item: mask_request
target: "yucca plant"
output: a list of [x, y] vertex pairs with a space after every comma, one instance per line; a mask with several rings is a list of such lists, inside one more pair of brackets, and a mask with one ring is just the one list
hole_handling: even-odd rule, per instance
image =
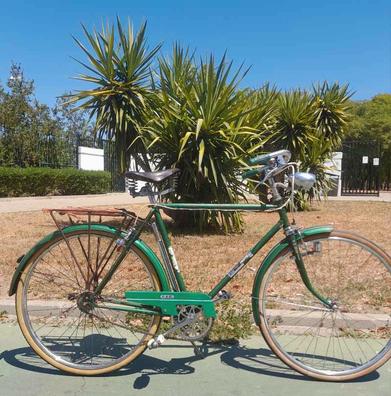
[[327, 82], [323, 82], [323, 84], [319, 84], [313, 87], [312, 100], [312, 107], [314, 111], [315, 123], [315, 127], [320, 138], [329, 140], [331, 149], [334, 149], [340, 146], [343, 137], [346, 132], [346, 128], [349, 118], [349, 113], [350, 109], [349, 100], [352, 95], [348, 90], [348, 86], [346, 85], [340, 86], [339, 84], [335, 83], [330, 86]]
[[326, 197], [329, 190], [333, 187], [333, 183], [329, 176], [332, 169], [326, 164], [332, 160], [333, 145], [332, 141], [323, 137], [317, 137], [305, 148], [300, 161], [300, 170], [303, 171], [315, 174], [316, 178], [315, 185], [307, 192], [299, 191], [295, 198], [295, 205], [298, 210], [308, 209], [313, 200], [321, 201], [322, 197]]
[[275, 87], [272, 87], [268, 84], [266, 84], [258, 90], [251, 90], [247, 89], [242, 91], [243, 108], [247, 110], [246, 114], [239, 119], [239, 123], [235, 127], [245, 127], [255, 133], [250, 134], [250, 139], [246, 137], [241, 144], [243, 148], [245, 148], [249, 155], [254, 155], [266, 149], [268, 145], [267, 141], [272, 139], [275, 135], [275, 128], [277, 112], [278, 108], [277, 101], [279, 93]]
[[311, 97], [307, 92], [298, 90], [286, 92], [280, 94], [278, 100], [278, 112], [275, 127], [276, 133], [276, 137], [273, 142], [274, 147], [285, 148], [291, 151], [294, 159], [299, 159], [304, 153], [304, 149], [309, 142], [314, 139], [314, 135], [316, 131], [314, 121], [314, 112], [311, 104]]
[[306, 208], [313, 199], [319, 199], [326, 195], [331, 186], [331, 182], [328, 175], [330, 169], [324, 164], [332, 158], [332, 152], [338, 149], [342, 140], [349, 115], [348, 100], [350, 96], [347, 86], [330, 85], [326, 82], [313, 88], [311, 93], [298, 90], [282, 93], [279, 98], [276, 125], [276, 136], [273, 142], [275, 148], [287, 148], [292, 152], [294, 160], [299, 162], [301, 170], [308, 171], [315, 174], [317, 181], [315, 186], [307, 193], [299, 193], [296, 198], [296, 206], [300, 209]]
[[97, 136], [112, 139], [115, 143], [120, 173], [128, 169], [131, 155], [135, 158], [136, 164], [149, 171], [149, 166], [143, 141], [138, 136], [144, 122], [145, 110], [149, 107], [152, 96], [150, 76], [150, 71], [152, 60], [160, 48], [159, 44], [149, 51], [147, 47], [145, 34], [146, 30], [146, 23], [142, 24], [139, 30], [135, 34], [132, 25], [128, 20], [127, 29], [123, 27], [118, 17], [116, 25], [103, 26], [99, 32], [95, 28], [90, 33], [83, 25], [83, 29], [87, 42], [87, 46], [75, 37], [76, 42], [87, 58], [87, 62], [78, 61], [86, 70], [87, 74], [81, 74], [75, 78], [93, 84], [93, 88], [76, 92], [70, 96], [70, 102], [80, 102], [79, 107], [88, 110], [91, 118], [95, 118]]
[[[176, 45], [171, 59], [159, 59], [159, 87], [158, 98], [160, 106], [154, 113], [145, 129], [143, 136], [153, 154], [157, 169], [176, 167], [181, 169], [181, 173], [178, 188], [171, 200], [184, 202], [233, 203], [244, 197], [242, 182], [238, 176], [247, 155], [245, 140], [255, 140], [260, 143], [262, 138], [258, 132], [246, 125], [245, 118], [250, 110], [244, 105], [243, 96], [237, 87], [245, 72], [240, 68], [232, 71], [232, 63], [227, 62], [225, 56], [217, 63], [212, 55], [206, 60], [196, 64], [193, 56]], [[230, 212], [186, 212], [185, 217], [186, 225], [203, 229], [207, 227], [222, 229], [227, 232], [242, 230], [242, 220], [239, 214]]]

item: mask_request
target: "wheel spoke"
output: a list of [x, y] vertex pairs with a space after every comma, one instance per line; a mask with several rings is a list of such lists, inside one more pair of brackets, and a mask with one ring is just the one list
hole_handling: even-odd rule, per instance
[[[149, 338], [156, 334], [159, 317], [139, 313], [134, 314], [107, 308], [99, 308], [101, 297], [94, 294], [93, 290], [99, 277], [104, 277], [118, 256], [113, 234], [90, 230], [77, 232], [72, 235], [67, 235], [66, 241], [60, 238], [50, 243], [44, 252], [27, 266], [24, 276], [22, 304], [21, 308], [28, 333], [45, 356], [54, 356], [57, 363], [65, 371], [75, 367], [79, 370], [100, 370], [128, 363], [144, 350], [136, 347], [141, 344], [145, 345]], [[126, 290], [159, 290], [159, 281], [152, 265], [136, 252], [124, 256], [121, 265], [108, 282], [103, 291], [107, 295], [122, 299]]]
[[390, 327], [391, 323], [390, 319], [391, 307], [381, 303], [390, 298], [391, 282], [391, 263], [386, 255], [372, 250], [368, 243], [358, 238], [343, 236], [339, 237], [336, 232], [336, 236], [320, 238], [306, 238], [300, 250], [304, 252], [303, 259], [311, 283], [318, 292], [333, 303], [332, 308], [325, 307], [306, 288], [296, 267], [292, 252], [280, 257], [268, 269], [261, 283], [258, 301], [260, 308], [261, 327], [268, 339], [273, 350], [285, 356], [284, 361], [297, 370], [304, 370], [317, 378], [357, 378], [362, 371], [368, 372], [368, 365], [374, 366], [379, 361], [386, 361], [391, 354]]

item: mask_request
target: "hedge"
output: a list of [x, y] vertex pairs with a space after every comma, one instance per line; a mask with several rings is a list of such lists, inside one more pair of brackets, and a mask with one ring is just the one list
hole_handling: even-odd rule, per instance
[[91, 171], [79, 170], [72, 168], [57, 169], [43, 168], [22, 168], [0, 167], [0, 197], [33, 196], [56, 195], [68, 195], [104, 193], [110, 191], [111, 181], [111, 176], [109, 172], [99, 171]]

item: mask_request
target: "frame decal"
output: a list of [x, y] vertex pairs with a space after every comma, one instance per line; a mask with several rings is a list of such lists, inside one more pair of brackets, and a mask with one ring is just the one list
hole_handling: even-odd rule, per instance
[[227, 274], [227, 275], [229, 278], [233, 278], [247, 263], [254, 255], [250, 250], [238, 263], [234, 265], [234, 266]]

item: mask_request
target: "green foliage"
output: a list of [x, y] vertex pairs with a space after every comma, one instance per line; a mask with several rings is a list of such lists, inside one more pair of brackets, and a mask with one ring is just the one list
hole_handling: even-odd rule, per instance
[[301, 157], [300, 170], [312, 173], [316, 175], [316, 181], [314, 187], [307, 192], [302, 191], [298, 191], [296, 195], [294, 204], [298, 210], [308, 210], [312, 201], [315, 199], [320, 201], [322, 196], [326, 196], [328, 192], [332, 187], [332, 181], [328, 175], [332, 170], [325, 164], [330, 161], [331, 154], [335, 149], [331, 141], [325, 138], [317, 137], [306, 146]]
[[312, 99], [312, 108], [314, 109], [315, 127], [319, 138], [330, 142], [330, 149], [334, 149], [340, 146], [343, 138], [347, 132], [347, 128], [351, 107], [349, 101], [352, 94], [348, 90], [348, 86], [346, 85], [340, 86], [339, 84], [335, 83], [330, 86], [326, 81], [322, 85], [318, 85], [313, 88]]
[[135, 35], [129, 21], [126, 30], [117, 17], [117, 24], [104, 27], [99, 31], [94, 29], [91, 33], [83, 26], [84, 31], [88, 46], [75, 38], [76, 42], [87, 58], [89, 64], [79, 61], [89, 74], [80, 74], [77, 79], [95, 85], [92, 89], [79, 91], [70, 96], [70, 102], [81, 102], [80, 108], [90, 111], [90, 117], [96, 117], [96, 129], [100, 137], [106, 137], [115, 141], [121, 173], [128, 169], [130, 156], [134, 157], [139, 165], [148, 170], [149, 166], [146, 156], [146, 150], [139, 138], [139, 130], [142, 123], [145, 110], [150, 104], [150, 68], [152, 59], [160, 48], [160, 44], [149, 51], [146, 45], [146, 22], [141, 27]]
[[294, 158], [299, 158], [303, 156], [306, 145], [313, 141], [315, 132], [314, 117], [314, 113], [311, 104], [311, 98], [308, 93], [299, 90], [282, 93], [278, 97], [278, 110], [277, 119], [275, 127], [277, 134], [273, 142], [276, 147], [286, 148], [292, 152]]
[[367, 142], [381, 145], [379, 175], [381, 187], [390, 188], [391, 184], [391, 94], [379, 94], [368, 101], [358, 102], [352, 102], [352, 115], [346, 140], [359, 140]]
[[[178, 45], [175, 45], [171, 59], [159, 59], [159, 85], [156, 94], [156, 106], [150, 114], [142, 135], [157, 169], [164, 169], [174, 167], [181, 169], [181, 173], [177, 191], [171, 198], [175, 202], [196, 202], [229, 203], [235, 202], [244, 197], [241, 181], [238, 176], [250, 151], [262, 146], [265, 140], [260, 131], [248, 125], [248, 115], [252, 110], [247, 108], [244, 94], [237, 89], [238, 84], [245, 73], [239, 69], [233, 72], [231, 63], [227, 63], [225, 56], [217, 63], [213, 56], [197, 65], [193, 57]], [[203, 211], [190, 213], [172, 214], [177, 222], [185, 222], [189, 226], [193, 225], [201, 229], [205, 227], [222, 229], [227, 232], [242, 230], [242, 220], [238, 213]]]
[[0, 197], [31, 196], [58, 195], [68, 195], [104, 193], [110, 191], [111, 179], [110, 173], [101, 171], [84, 171], [71, 168], [60, 169], [38, 168], [22, 168], [0, 167]]
[[46, 166], [59, 167], [76, 165], [75, 156], [77, 140], [79, 136], [91, 136], [91, 127], [84, 113], [76, 110], [70, 105], [65, 105], [60, 98], [57, 102], [55, 108], [51, 110], [48, 106], [39, 103], [35, 98], [35, 89], [33, 81], [26, 79], [20, 65], [12, 64], [7, 90], [0, 86], [0, 165], [11, 166]]
[[[88, 63], [79, 62], [89, 72], [79, 75], [80, 80], [93, 84], [93, 88], [72, 94], [70, 101], [80, 103], [81, 108], [90, 112], [90, 117], [96, 117], [96, 129], [99, 135], [107, 137], [115, 142], [121, 172], [127, 169], [132, 155], [138, 165], [149, 171], [149, 160], [157, 170], [175, 167], [182, 169], [177, 192], [170, 197], [175, 202], [233, 203], [246, 197], [239, 176], [248, 158], [261, 152], [285, 148], [292, 150], [294, 160], [301, 162], [304, 170], [317, 171], [318, 184], [304, 199], [313, 199], [327, 188], [328, 182], [322, 161], [330, 160], [331, 153], [340, 143], [346, 130], [349, 94], [347, 86], [324, 83], [314, 87], [311, 92], [296, 90], [282, 93], [267, 85], [258, 90], [240, 89], [238, 85], [247, 72], [239, 68], [235, 71], [224, 55], [219, 62], [211, 55], [208, 59], [196, 61], [194, 55], [176, 43], [171, 58], [158, 58], [156, 73], [152, 68], [154, 58], [160, 46], [147, 51], [144, 24], [134, 36], [130, 22], [126, 31], [117, 18], [117, 24], [89, 32], [83, 27], [88, 46], [75, 39], [86, 56]], [[203, 211], [199, 212], [175, 212], [169, 213], [179, 225], [195, 226], [199, 229], [216, 228], [228, 232], [242, 230], [242, 218], [236, 213]]]
[[288, 148], [292, 153], [292, 159], [300, 163], [300, 170], [316, 174], [316, 185], [308, 192], [298, 192], [295, 203], [298, 209], [304, 209], [309, 207], [308, 203], [315, 199], [320, 200], [322, 195], [326, 195], [332, 183], [328, 175], [331, 169], [324, 164], [330, 161], [333, 151], [337, 151], [340, 147], [342, 140], [346, 133], [350, 108], [349, 100], [350, 94], [346, 85], [342, 86], [335, 84], [330, 85], [326, 82], [321, 85], [314, 87], [312, 92], [297, 90], [281, 93], [278, 99], [278, 106], [275, 125], [276, 133], [272, 143], [275, 148]]
[[305, 143], [302, 148], [298, 157], [301, 163], [301, 169], [316, 175], [316, 182], [314, 187], [307, 193], [300, 193], [297, 200], [298, 208], [305, 206], [307, 201], [311, 202], [314, 199], [320, 200], [322, 195], [326, 195], [328, 191], [332, 188], [332, 182], [328, 175], [331, 170], [325, 163], [330, 161], [333, 152], [339, 149], [348, 124], [350, 108], [349, 99], [351, 95], [346, 85], [340, 86], [336, 83], [330, 86], [326, 82], [313, 88], [310, 106], [314, 116], [313, 123], [313, 134]]
[[363, 139], [369, 141], [379, 141], [383, 146], [385, 150], [391, 147], [391, 94], [380, 94], [367, 101], [351, 103], [352, 107], [352, 117], [347, 136], [348, 139]]
[[224, 342], [246, 338], [253, 334], [255, 329], [252, 318], [252, 310], [250, 305], [237, 304], [231, 300], [228, 300], [216, 305], [217, 317], [209, 334], [208, 339], [213, 342]]

